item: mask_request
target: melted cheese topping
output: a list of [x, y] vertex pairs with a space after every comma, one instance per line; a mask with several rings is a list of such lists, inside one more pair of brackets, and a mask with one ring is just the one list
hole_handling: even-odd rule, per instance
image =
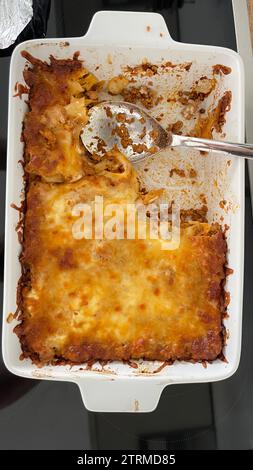
[[33, 68], [24, 71], [25, 82], [30, 86], [29, 101], [30, 110], [25, 117], [24, 126], [26, 172], [41, 176], [46, 182], [53, 182], [74, 181], [86, 174], [85, 157], [86, 152], [79, 138], [81, 130], [87, 122], [87, 105], [92, 104], [92, 100], [87, 96], [91, 89], [99, 85], [98, 80], [84, 68], [78, 59], [57, 61], [52, 57], [49, 65], [34, 58], [26, 53], [25, 57], [33, 64]]
[[73, 239], [72, 228], [76, 219], [71, 210], [78, 203], [92, 203], [98, 194], [104, 197], [105, 206], [112, 202], [135, 202], [139, 195], [136, 175], [129, 163], [125, 161], [125, 172], [118, 174], [103, 170], [76, 183], [55, 185], [35, 182], [30, 186], [27, 201], [24, 260], [29, 265], [31, 278], [29, 286], [23, 289], [23, 308], [26, 316], [21, 327], [27, 350], [37, 354], [42, 362], [53, 361], [57, 356], [77, 363], [89, 359], [124, 359], [144, 357], [150, 359], [171, 359], [175, 358], [212, 359], [221, 351], [221, 337], [220, 284], [223, 277], [224, 249], [222, 232], [212, 230], [208, 224], [194, 223], [183, 225], [180, 246], [174, 251], [162, 251], [160, 240], [101, 240]]

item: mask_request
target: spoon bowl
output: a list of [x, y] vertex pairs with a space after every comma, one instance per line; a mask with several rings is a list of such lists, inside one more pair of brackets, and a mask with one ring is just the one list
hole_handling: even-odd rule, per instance
[[132, 162], [137, 162], [153, 154], [158, 152], [171, 144], [171, 135], [153, 118], [140, 107], [130, 103], [118, 101], [105, 101], [91, 108], [89, 112], [89, 122], [83, 129], [81, 135], [81, 139], [84, 145], [90, 153], [102, 158], [106, 153], [116, 147]]

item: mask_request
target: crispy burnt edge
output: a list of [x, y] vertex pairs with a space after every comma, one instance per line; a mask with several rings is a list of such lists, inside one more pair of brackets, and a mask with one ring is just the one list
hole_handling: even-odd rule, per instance
[[[23, 167], [24, 172], [23, 179], [24, 183], [23, 198], [20, 208], [13, 204], [12, 207], [19, 211], [19, 220], [16, 229], [21, 247], [19, 258], [21, 266], [21, 275], [18, 282], [16, 298], [17, 309], [13, 317], [19, 322], [13, 330], [17, 335], [20, 341], [22, 352], [20, 359], [28, 358], [39, 367], [46, 365], [40, 359], [39, 354], [31, 351], [27, 345], [25, 335], [22, 334], [22, 326], [25, 316], [23, 306], [23, 291], [25, 287], [30, 287], [31, 280], [30, 273], [30, 269], [24, 258], [25, 240], [25, 220], [27, 208], [27, 194], [29, 190], [30, 182], [36, 180], [40, 181], [41, 177], [35, 177], [26, 172], [25, 167], [26, 143], [24, 140], [24, 145], [23, 160], [19, 162]], [[224, 271], [224, 278], [221, 283], [220, 287], [221, 291], [219, 296], [220, 300], [221, 322], [220, 341], [221, 339], [221, 352], [213, 360], [191, 359], [188, 354], [186, 357], [172, 357], [165, 360], [161, 359], [162, 365], [152, 373], [159, 373], [165, 366], [173, 364], [177, 360], [182, 361], [184, 360], [195, 363], [200, 362], [206, 367], [206, 362], [211, 363], [217, 359], [227, 361], [222, 351], [226, 342], [227, 335], [223, 320], [227, 315], [227, 307], [229, 303], [229, 294], [225, 290], [226, 277], [232, 272], [226, 267], [227, 263], [226, 255], [227, 257], [226, 228], [223, 232], [219, 225], [215, 223], [216, 227], [216, 233], [220, 232], [224, 245], [225, 262], [223, 267]], [[35, 58], [25, 51], [21, 55], [28, 60], [33, 65], [38, 65], [45, 67], [63, 65], [72, 70], [72, 64], [78, 62], [79, 52], [75, 52], [72, 59], [60, 60], [50, 56], [50, 65], [47, 63]], [[81, 362], [68, 360], [63, 357], [55, 356], [54, 360], [49, 362], [52, 365], [81, 365]], [[103, 365], [116, 359], [99, 359], [94, 357], [85, 361], [88, 368], [98, 361]], [[129, 357], [121, 358], [121, 360], [133, 367], [134, 362], [134, 358]], [[206, 222], [206, 214], [203, 215], [203, 207], [197, 220]], [[28, 105], [29, 107], [30, 91], [29, 89]], [[155, 360], [158, 358], [148, 358], [148, 360]], [[195, 216], [199, 210], [194, 210]], [[96, 345], [92, 345], [95, 349], [97, 351]], [[23, 128], [22, 132], [21, 139], [23, 134]], [[127, 344], [125, 349], [127, 350]]]

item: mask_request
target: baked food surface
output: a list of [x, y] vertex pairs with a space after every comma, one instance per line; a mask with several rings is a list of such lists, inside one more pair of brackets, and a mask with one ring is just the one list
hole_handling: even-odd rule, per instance
[[72, 83], [84, 83], [83, 77], [89, 77], [77, 57], [68, 61], [61, 61], [51, 58], [51, 66], [26, 56], [34, 66], [26, 72], [26, 80], [30, 88], [30, 110], [26, 116], [24, 126], [26, 190], [26, 208], [24, 218], [24, 233], [21, 259], [23, 274], [19, 284], [19, 323], [15, 330], [20, 339], [24, 355], [41, 364], [62, 362], [81, 363], [88, 360], [115, 360], [144, 359], [169, 361], [180, 360], [204, 361], [217, 359], [222, 350], [222, 316], [224, 308], [224, 289], [226, 250], [226, 242], [221, 227], [201, 222], [188, 222], [181, 224], [181, 236], [178, 248], [171, 250], [161, 250], [161, 239], [86, 239], [73, 237], [73, 227], [77, 219], [76, 204], [93, 204], [97, 196], [103, 197], [104, 204], [120, 203], [124, 209], [127, 204], [134, 204], [142, 197], [136, 172], [130, 163], [116, 149], [100, 163], [90, 162], [81, 146], [76, 130], [86, 122], [87, 91], [76, 86], [74, 98]]

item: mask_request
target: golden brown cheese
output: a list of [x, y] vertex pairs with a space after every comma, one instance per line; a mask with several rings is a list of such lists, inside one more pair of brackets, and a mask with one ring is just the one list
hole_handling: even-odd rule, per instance
[[29, 99], [29, 105], [30, 111], [25, 115], [23, 135], [25, 143], [25, 168], [28, 173], [38, 175], [48, 182], [74, 181], [82, 177], [87, 171], [86, 167], [85, 150], [79, 139], [81, 129], [87, 122], [87, 105], [91, 104], [91, 100], [87, 97], [87, 93], [95, 87], [98, 83], [97, 79], [84, 69], [76, 54], [72, 60], [56, 60], [51, 55], [50, 64], [36, 59], [24, 50], [23, 55], [33, 66], [24, 71], [24, 77], [27, 84], [30, 88]]
[[61, 358], [78, 363], [91, 359], [102, 360], [140, 358], [168, 360], [172, 359], [213, 360], [221, 351], [222, 346], [221, 325], [221, 314], [222, 282], [224, 278], [225, 244], [222, 232], [204, 223], [194, 223], [183, 224], [179, 249], [168, 251], [161, 250], [160, 240], [75, 240], [72, 235], [72, 228], [75, 218], [72, 214], [73, 205], [82, 202], [92, 202], [97, 194], [104, 195], [105, 204], [112, 202], [134, 202], [138, 197], [138, 185], [135, 173], [130, 164], [124, 160], [124, 169], [119, 173], [107, 171], [100, 167], [100, 172], [70, 184], [46, 184], [42, 182], [32, 182], [28, 193], [23, 256], [23, 265], [30, 269], [30, 282], [23, 289], [23, 320], [16, 330], [21, 340], [24, 352], [35, 357], [43, 363]]

